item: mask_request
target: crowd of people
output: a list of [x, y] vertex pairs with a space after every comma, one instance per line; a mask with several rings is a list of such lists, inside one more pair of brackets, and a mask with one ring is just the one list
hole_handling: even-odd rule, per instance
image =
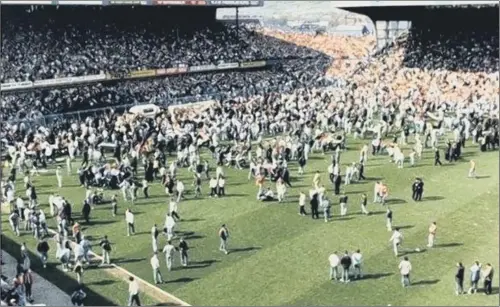
[[48, 6], [35, 7], [27, 11], [24, 7], [6, 6], [2, 13], [2, 50], [1, 63], [3, 68], [0, 77], [1, 82], [17, 82], [97, 74], [105, 72], [118, 76], [136, 70], [168, 68], [183, 65], [191, 66], [271, 59], [317, 58], [322, 56], [320, 52], [312, 49], [283, 42], [272, 37], [263, 35], [247, 27], [215, 22], [205, 23], [194, 23], [184, 18], [180, 19], [171, 10], [164, 7], [158, 7], [153, 11], [138, 7], [134, 9], [96, 6], [90, 6], [85, 8], [66, 6], [62, 7]]
[[[18, 210], [37, 206], [38, 200], [30, 176], [53, 161], [57, 154], [66, 156], [67, 171], [73, 175], [72, 163], [77, 156], [83, 160], [78, 172], [80, 183], [88, 189], [82, 214], [84, 223], [91, 217], [92, 205], [102, 200], [95, 189], [105, 187], [122, 191], [123, 200], [111, 199], [112, 207], [120, 201], [134, 201], [141, 187], [145, 198], [150, 184], [161, 184], [170, 198], [170, 208], [165, 225], [169, 253], [175, 225], [181, 223], [174, 214], [187, 185], [177, 178], [177, 168], [188, 167], [193, 174], [194, 187], [199, 187], [205, 180], [215, 195], [224, 197], [224, 167], [249, 168], [249, 178], [254, 177], [258, 186], [257, 199], [270, 202], [283, 200], [290, 187], [288, 164], [297, 162], [303, 172], [306, 168], [310, 151], [334, 152], [327, 172], [342, 208], [341, 215], [346, 215], [348, 197], [340, 193], [339, 185], [363, 179], [364, 164], [368, 155], [368, 144], [363, 148], [358, 161], [352, 161], [344, 172], [340, 167], [341, 151], [349, 146], [349, 137], [370, 139], [374, 155], [384, 152], [402, 169], [406, 157], [401, 148], [411, 136], [415, 146], [409, 156], [412, 165], [425, 147], [431, 148], [436, 152], [445, 151], [450, 162], [460, 159], [460, 149], [469, 138], [483, 151], [497, 149], [499, 141], [498, 59], [492, 61], [492, 55], [498, 52], [498, 31], [449, 35], [430, 45], [417, 28], [368, 59], [360, 57], [366, 49], [363, 41], [356, 47], [353, 75], [340, 78], [350, 81], [331, 88], [332, 80], [325, 77], [330, 61], [323, 58], [293, 59], [269, 70], [188, 75], [174, 78], [119, 82], [112, 84], [90, 85], [72, 89], [53, 89], [11, 94], [2, 97], [2, 107], [18, 114], [23, 103], [28, 103], [42, 114], [93, 107], [142, 102], [158, 103], [165, 98], [202, 95], [217, 95], [217, 102], [199, 110], [181, 108], [173, 112], [159, 111], [151, 118], [110, 111], [79, 121], [67, 118], [48, 126], [2, 125], [1, 138], [8, 149], [10, 172], [2, 186], [3, 192], [13, 211], [11, 226], [15, 232], [24, 215]], [[72, 217], [71, 204], [55, 194], [49, 204], [58, 223], [58, 257], [65, 267], [70, 262], [81, 269], [85, 258], [83, 234]], [[319, 218], [319, 209], [323, 209], [325, 221], [329, 218], [332, 201], [328, 198], [318, 172], [309, 195], [312, 218]], [[15, 181], [18, 173], [24, 176], [28, 204], [16, 201]], [[228, 230], [224, 224], [219, 234], [221, 241], [220, 250], [227, 254], [230, 250], [227, 245]], [[384, 203], [388, 195], [383, 183], [377, 182], [376, 202]], [[127, 210], [128, 235], [134, 234], [134, 214]], [[203, 161], [199, 151], [205, 147], [212, 153], [213, 161]], [[395, 229], [391, 241], [398, 257], [399, 230]], [[153, 252], [157, 252], [158, 230], [152, 225]], [[106, 163], [106, 147], [112, 148], [115, 165]], [[345, 271], [354, 263], [347, 252], [344, 263], [339, 260]], [[409, 275], [411, 264], [402, 261], [400, 268], [403, 275]], [[300, 215], [305, 214], [306, 194], [300, 200]], [[392, 212], [387, 209], [388, 229], [392, 231]], [[310, 38], [309, 42], [324, 44], [327, 38]], [[80, 248], [66, 244], [71, 234]], [[298, 37], [283, 34], [278, 38], [293, 41]], [[447, 52], [421, 54], [433, 48]], [[216, 168], [215, 176], [209, 176], [210, 163]], [[153, 269], [158, 270], [158, 261], [151, 259]], [[263, 136], [272, 136], [272, 141], [263, 141]], [[445, 141], [449, 131], [453, 133], [452, 139]], [[276, 189], [266, 182], [276, 182]], [[355, 275], [363, 276], [360, 267]], [[155, 281], [162, 280], [155, 272]], [[405, 287], [410, 281], [403, 278]], [[108, 186], [101, 183], [115, 181]], [[342, 279], [349, 280], [348, 272]], [[450, 62], [447, 56], [456, 57]], [[34, 231], [35, 237], [42, 232]]]
[[43, 115], [122, 105], [153, 103], [164, 106], [170, 102], [187, 97], [192, 97], [193, 101], [199, 101], [204, 97], [227, 99], [239, 97], [249, 97], [277, 92], [288, 93], [298, 88], [330, 86], [342, 81], [325, 77], [324, 72], [330, 62], [327, 58], [311, 60], [291, 60], [267, 69], [252, 71], [217, 72], [204, 74], [192, 74], [156, 79], [128, 81], [118, 81], [110, 83], [94, 84], [70, 88], [60, 88], [38, 89], [32, 91], [16, 93], [7, 93], [2, 96], [2, 120], [10, 120], [28, 118], [38, 115]]

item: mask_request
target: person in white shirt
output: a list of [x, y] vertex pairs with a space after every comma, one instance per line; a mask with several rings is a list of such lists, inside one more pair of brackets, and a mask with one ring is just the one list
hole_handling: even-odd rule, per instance
[[61, 166], [57, 166], [56, 171], [56, 176], [58, 184], [58, 187], [61, 188], [62, 188], [62, 171]]
[[415, 164], [415, 158], [416, 152], [414, 148], [410, 153], [409, 156], [410, 162], [410, 166], [412, 166], [412, 168]]
[[470, 271], [470, 280], [471, 286], [469, 290], [468, 289], [468, 294], [477, 293], [479, 280], [480, 280], [480, 274], [482, 266], [480, 262], [479, 261], [475, 261], [473, 265], [471, 266]]
[[123, 180], [119, 185], [120, 188], [122, 192], [123, 198], [126, 201], [128, 201], [128, 194], [130, 186], [130, 184], [128, 180]]
[[141, 306], [141, 305], [139, 297], [139, 286], [136, 280], [132, 277], [133, 276], [129, 277], [129, 290], [128, 288], [129, 295], [128, 306], [132, 306], [133, 303], [137, 304], [135, 305], [137, 306]]
[[403, 236], [399, 228], [396, 228], [393, 233], [389, 241], [390, 242], [391, 242], [393, 246], [393, 250], [396, 257], [398, 257], [398, 250], [401, 245], [403, 240]]
[[277, 181], [276, 185], [277, 195], [278, 202], [282, 202], [284, 199], [286, 192], [286, 186], [281, 178], [280, 177]]
[[185, 189], [185, 187], [182, 181], [178, 180], [177, 183], [176, 187], [177, 191], [177, 203], [179, 203], [182, 198], [184, 198], [183, 194]]
[[305, 211], [306, 197], [307, 197], [305, 193], [301, 191], [300, 193], [299, 200], [299, 215], [303, 216], [307, 215], [307, 212]]
[[336, 252], [334, 252], [334, 253], [330, 255], [328, 259], [330, 267], [330, 280], [337, 280], [338, 278], [338, 267], [340, 263], [340, 259]]
[[71, 175], [72, 171], [71, 157], [70, 159], [69, 155], [66, 159], [67, 175]]
[[215, 177], [212, 177], [210, 180], [209, 184], [211, 192], [210, 193], [210, 197], [218, 197], [217, 192], [218, 181], [217, 180]]
[[166, 217], [165, 224], [165, 229], [167, 237], [167, 240], [171, 240], [175, 235], [174, 232], [174, 228], [176, 224], [175, 221], [169, 212]]
[[127, 236], [130, 236], [131, 234], [135, 234], [135, 225], [134, 223], [135, 219], [134, 215], [131, 210], [131, 209], [128, 208], [125, 213], [125, 217], [127, 225]]
[[150, 261], [151, 266], [153, 271], [153, 277], [155, 284], [159, 284], [163, 283], [162, 274], [161, 276], [160, 267], [160, 263], [156, 252], [155, 252], [152, 257]]
[[363, 278], [362, 265], [363, 261], [363, 257], [359, 249], [354, 253], [353, 253], [351, 257], [352, 259], [354, 274], [354, 279]]
[[165, 253], [166, 264], [167, 266], [168, 271], [171, 271], [172, 267], [172, 263], [174, 255], [175, 249], [170, 240], [168, 240], [167, 244], [163, 249], [163, 253]]
[[159, 234], [159, 232], [156, 224], [154, 224], [154, 225], [151, 229], [152, 242], [152, 246], [153, 252], [157, 252], [158, 248], [157, 238]]
[[350, 165], [346, 167], [345, 174], [345, 183], [343, 184], [348, 185], [351, 183], [352, 176], [352, 173], [353, 171], [351, 166]]
[[224, 176], [224, 172], [222, 167], [221, 166], [217, 166], [216, 170], [216, 174], [215, 178], [221, 178], [219, 177]]
[[76, 244], [73, 249], [74, 252], [75, 262], [82, 261], [84, 259], [85, 251], [82, 245], [80, 244]]
[[218, 180], [218, 196], [225, 196], [225, 178], [222, 176], [220, 176]]
[[172, 217], [175, 221], [180, 220], [180, 217], [178, 213], [178, 205], [174, 197], [171, 197], [169, 204], [169, 212]]
[[324, 197], [325, 196], [321, 197], [320, 205], [322, 208], [323, 209], [324, 221], [327, 222], [329, 221], [330, 215], [331, 206], [329, 200]]
[[320, 171], [316, 171], [316, 172], [313, 179], [313, 185], [316, 190], [320, 189], [319, 188], [319, 185], [321, 180], [321, 176], [319, 172]]
[[410, 262], [409, 261], [408, 257], [404, 257], [404, 259], [400, 262], [399, 267], [400, 273], [402, 278], [401, 280], [403, 287], [407, 287], [410, 286], [410, 273], [412, 269], [412, 266]]

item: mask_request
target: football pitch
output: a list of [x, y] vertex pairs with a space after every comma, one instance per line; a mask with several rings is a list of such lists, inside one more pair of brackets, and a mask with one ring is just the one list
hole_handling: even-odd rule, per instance
[[[284, 203], [265, 203], [256, 200], [257, 188], [252, 180], [247, 180], [248, 170], [226, 169], [226, 197], [214, 199], [208, 197], [209, 189], [207, 181], [203, 183], [203, 199], [193, 199], [192, 175], [182, 168], [179, 175], [188, 190], [187, 199], [179, 204], [179, 212], [182, 219], [177, 228], [190, 245], [190, 267], [182, 268], [176, 254], [173, 272], [167, 271], [163, 254], [160, 258], [163, 277], [168, 282], [158, 287], [193, 305], [338, 305], [413, 305], [498, 306], [498, 273], [493, 280], [494, 295], [488, 296], [481, 294], [456, 296], [454, 292], [454, 276], [457, 262], [462, 261], [466, 268], [465, 285], [469, 286], [469, 268], [476, 259], [484, 264], [489, 262], [499, 270], [499, 206], [498, 202], [499, 176], [499, 151], [481, 153], [477, 146], [468, 142], [460, 162], [433, 167], [433, 153], [427, 150], [414, 167], [397, 168], [386, 155], [368, 157], [365, 173], [367, 180], [343, 187], [349, 198], [348, 217], [339, 218], [338, 197], [333, 195], [326, 170], [332, 155], [313, 154], [309, 159], [304, 177], [297, 177], [297, 162], [290, 162], [292, 185]], [[105, 191], [106, 196], [116, 192], [120, 199], [118, 216], [113, 217], [109, 204], [99, 205], [92, 211], [90, 225], [84, 227], [84, 233], [96, 244], [105, 233], [113, 243], [112, 260], [125, 269], [152, 283], [152, 272], [149, 260], [152, 254], [150, 229], [154, 223], [163, 226], [169, 200], [157, 181], [150, 189], [151, 199], [144, 199], [139, 189], [136, 204], [123, 202], [120, 191]], [[371, 201], [376, 180], [383, 180], [390, 189], [389, 205], [394, 213], [394, 225], [400, 227], [405, 237], [404, 245], [413, 267], [411, 287], [402, 289], [398, 267], [400, 259], [395, 257], [389, 242], [390, 235], [385, 226], [385, 208], [381, 205], [369, 203], [370, 216], [360, 215], [360, 195], [365, 192]], [[100, 267], [85, 270], [84, 281], [89, 296], [86, 305], [127, 304], [127, 283], [106, 273]], [[316, 169], [321, 172], [323, 182], [328, 189], [328, 197], [333, 203], [333, 218], [327, 223], [298, 215], [298, 193], [303, 190], [307, 195], [312, 186], [312, 178]], [[49, 217], [48, 196], [58, 192], [73, 204], [74, 217], [78, 220], [85, 191], [79, 184], [76, 174], [64, 178], [63, 188], [59, 189], [53, 171], [33, 178], [41, 205]], [[333, 252], [351, 252], [360, 248], [364, 258], [364, 278], [345, 284], [329, 280], [328, 256]], [[41, 273], [67, 292], [77, 276], [73, 272], [66, 273], [55, 267], [55, 246], [51, 245], [49, 267]], [[2, 214], [2, 223], [4, 239], [1, 247], [16, 254], [19, 243], [25, 242], [35, 252], [36, 242], [27, 232], [16, 238], [8, 226], [7, 215]], [[349, 150], [341, 155], [342, 173], [347, 164], [358, 161], [362, 142], [349, 140]], [[230, 230], [229, 256], [220, 252], [217, 232], [221, 224], [226, 224]], [[423, 178], [425, 186], [423, 201], [415, 203], [411, 198], [411, 185], [415, 177]], [[127, 237], [124, 214], [127, 205], [136, 213], [136, 236]], [[434, 220], [438, 226], [436, 246], [430, 249], [426, 248], [428, 227]], [[476, 160], [478, 179], [468, 179], [469, 158]], [[157, 299], [142, 295], [143, 304], [158, 304]], [[18, 194], [25, 195], [20, 174], [17, 184]], [[159, 248], [165, 244], [166, 238], [160, 235]], [[54, 219], [50, 219], [49, 227], [55, 227]], [[100, 254], [100, 248], [96, 245], [92, 250]], [[213, 175], [214, 162], [210, 160]]]

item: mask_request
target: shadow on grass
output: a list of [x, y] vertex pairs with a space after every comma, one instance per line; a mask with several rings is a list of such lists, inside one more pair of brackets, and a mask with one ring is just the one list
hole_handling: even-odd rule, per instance
[[402, 226], [395, 226], [392, 228], [397, 229], [397, 228], [401, 230], [407, 229], [410, 229], [414, 227], [414, 225], [404, 225]]
[[441, 196], [426, 196], [428, 197], [423, 197], [421, 201], [425, 202], [426, 201], [437, 201], [442, 200], [445, 198]]
[[245, 248], [235, 248], [230, 250], [230, 253], [246, 252], [248, 251], [259, 250], [262, 248], [260, 247], [247, 247]]
[[116, 281], [112, 280], [101, 280], [99, 281], [88, 283], [88, 285], [108, 285], [116, 283]]
[[196, 222], [205, 221], [205, 219], [199, 218], [193, 218], [191, 219], [181, 219], [181, 222]]
[[144, 261], [147, 259], [143, 257], [141, 258], [119, 258], [113, 259], [113, 263], [117, 264], [127, 263], [131, 263]]
[[441, 281], [439, 280], [441, 279], [436, 279], [432, 280], [422, 280], [412, 283], [413, 286], [420, 285], [431, 285], [436, 284]]
[[407, 201], [403, 199], [393, 198], [391, 198], [386, 201], [386, 204], [391, 205], [403, 204], [407, 203]]
[[368, 274], [364, 275], [362, 279], [379, 279], [393, 275], [395, 274], [393, 273], [377, 273], [373, 274]]
[[215, 260], [207, 260], [203, 261], [191, 262], [188, 267], [183, 267], [183, 269], [192, 269], [205, 268], [210, 266], [215, 263], [219, 262], [219, 260]]
[[368, 214], [371, 215], [382, 215], [386, 214], [386, 211], [372, 211]]
[[[35, 260], [39, 259], [37, 255], [28, 250], [29, 257], [32, 259], [31, 266], [32, 269], [43, 278], [50, 282], [70, 296], [77, 289], [78, 285], [77, 281], [71, 278], [55, 267], [48, 267], [47, 269], [43, 269], [40, 262]], [[116, 304], [105, 297], [90, 289], [84, 285], [83, 288], [87, 295], [85, 302], [87, 306], [116, 306]], [[2, 249], [17, 259], [20, 259], [20, 245], [8, 237], [1, 235], [2, 243]]]
[[453, 242], [455, 243], [451, 243], [439, 244], [435, 245], [435, 248], [442, 248], [455, 247], [462, 246], [465, 244], [461, 243]]
[[194, 278], [186, 277], [182, 277], [184, 278], [180, 278], [164, 282], [167, 284], [174, 283], [188, 283], [196, 280], [200, 278]]

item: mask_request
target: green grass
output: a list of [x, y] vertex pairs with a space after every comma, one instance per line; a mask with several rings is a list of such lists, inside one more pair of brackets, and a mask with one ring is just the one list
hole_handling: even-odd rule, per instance
[[[181, 217], [186, 220], [179, 224], [179, 230], [193, 232], [186, 238], [192, 249], [190, 253], [191, 262], [199, 262], [196, 268], [180, 269], [176, 258], [177, 269], [169, 273], [164, 268], [163, 275], [170, 282], [160, 287], [193, 305], [466, 305], [498, 305], [498, 295], [454, 296], [455, 263], [462, 260], [467, 269], [475, 259], [499, 268], [498, 152], [480, 153], [476, 146], [467, 145], [463, 162], [441, 167], [432, 166], [432, 152], [426, 152], [416, 167], [400, 170], [388, 162], [387, 156], [369, 157], [365, 173], [371, 180], [345, 187], [350, 198], [349, 215], [345, 220], [338, 220], [338, 197], [332, 197], [331, 186], [328, 195], [335, 203], [333, 210], [335, 216], [330, 223], [298, 215], [298, 192], [309, 190], [314, 170], [322, 170], [323, 183], [327, 181], [326, 169], [331, 156], [313, 155], [306, 168], [307, 174], [302, 178], [293, 177], [286, 204], [262, 203], [255, 200], [256, 186], [247, 180], [247, 171], [227, 170], [227, 197], [219, 199], [204, 198], [196, 201], [191, 194], [179, 207]], [[146, 280], [152, 281], [149, 259], [151, 255], [150, 229], [153, 223], [163, 225], [168, 206], [168, 200], [158, 183], [151, 188], [152, 200], [141, 199], [134, 205], [130, 205], [136, 213], [136, 229], [139, 234], [132, 238], [126, 237], [123, 213], [127, 205], [122, 201], [119, 205], [119, 216], [113, 218], [109, 206], [98, 207], [91, 215], [94, 225], [84, 231], [96, 239], [106, 233], [115, 244], [112, 258], [145, 260], [120, 263], [124, 268]], [[414, 268], [412, 279], [417, 284], [407, 289], [402, 289], [399, 280], [398, 263], [388, 242], [390, 236], [385, 227], [384, 207], [370, 204], [368, 209], [376, 213], [367, 217], [359, 214], [359, 196], [365, 191], [372, 200], [375, 178], [383, 179], [390, 188], [395, 225], [404, 226], [405, 246], [413, 249], [417, 247], [425, 249], [428, 225], [435, 220], [438, 224], [437, 248], [409, 255]], [[346, 285], [328, 281], [328, 255], [334, 251], [355, 250], [362, 249], [365, 260], [365, 273], [369, 278]], [[112, 280], [108, 285], [90, 284], [89, 289], [108, 298], [113, 303], [124, 303], [126, 296], [126, 283], [115, 281], [97, 269], [86, 272], [86, 281]], [[64, 187], [57, 191], [74, 203], [74, 212], [78, 213], [86, 191], [78, 186], [76, 175], [64, 178]], [[49, 174], [34, 178], [43, 205], [47, 207], [48, 194], [56, 191], [56, 179]], [[239, 250], [225, 256], [218, 251], [217, 229], [224, 223], [228, 224], [231, 234], [230, 248]], [[411, 183], [415, 176], [423, 177], [426, 183], [423, 203], [414, 203], [411, 199]], [[343, 164], [357, 161], [360, 144], [353, 141], [349, 144], [352, 149], [341, 156]], [[467, 179], [468, 159], [476, 159], [480, 179]], [[4, 235], [18, 242], [25, 240], [34, 248], [34, 242], [26, 236], [16, 239], [9, 230]], [[182, 169], [180, 175], [192, 193], [191, 177]], [[296, 174], [296, 164], [291, 163], [292, 176]], [[204, 194], [208, 193], [208, 184], [204, 183]], [[494, 287], [498, 286], [498, 274], [494, 281]], [[160, 246], [166, 242], [161, 237]], [[1, 221], [6, 224], [6, 215]]]

